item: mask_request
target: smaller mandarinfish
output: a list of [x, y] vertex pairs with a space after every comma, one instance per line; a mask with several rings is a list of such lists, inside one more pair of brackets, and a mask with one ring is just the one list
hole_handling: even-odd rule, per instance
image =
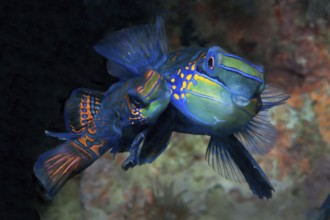
[[284, 103], [289, 97], [285, 92], [273, 86], [267, 85], [263, 68], [256, 65], [236, 55], [229, 53], [220, 47], [214, 46], [208, 48], [196, 47], [190, 47], [167, 53], [166, 35], [160, 18], [153, 24], [142, 25], [125, 29], [109, 34], [95, 46], [96, 51], [108, 60], [107, 64], [108, 72], [122, 81], [141, 75], [148, 71], [152, 70], [163, 76], [171, 92], [170, 105], [164, 113], [166, 120], [160, 121], [161, 125], [154, 124], [153, 135], [148, 136], [153, 139], [152, 143], [161, 143], [151, 145], [150, 140], [146, 142], [141, 141], [142, 145], [137, 147], [130, 163], [123, 164], [124, 170], [135, 166], [153, 162], [166, 148], [173, 131], [184, 133], [206, 135], [212, 136], [206, 151], [206, 158], [209, 164], [220, 174], [228, 179], [247, 182], [252, 192], [260, 198], [271, 198], [274, 189], [269, 180], [251, 154], [264, 155], [271, 150], [277, 137], [275, 127], [269, 122], [268, 113], [269, 109]]
[[131, 150], [137, 149], [143, 137], [148, 137], [150, 127], [148, 126], [155, 124], [168, 105], [170, 100], [170, 91], [167, 87], [164, 78], [154, 71], [151, 70], [146, 72], [143, 76], [133, 78], [124, 82], [119, 82], [110, 87], [105, 93], [88, 89], [78, 89], [74, 90], [65, 105], [65, 116], [68, 133], [57, 133], [45, 131], [48, 135], [62, 139], [67, 141], [55, 148], [45, 152], [39, 157], [34, 166], [34, 173], [45, 189], [49, 198], [53, 198], [57, 192], [61, 189], [65, 182], [88, 167], [106, 152], [109, 151], [115, 155], [116, 153], [130, 151], [131, 155], [126, 160], [123, 165], [132, 163], [132, 157], [137, 153]]

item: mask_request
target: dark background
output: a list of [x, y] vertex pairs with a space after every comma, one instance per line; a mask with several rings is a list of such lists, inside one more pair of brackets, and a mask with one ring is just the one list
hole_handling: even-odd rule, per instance
[[33, 164], [39, 154], [56, 145], [58, 141], [44, 136], [44, 129], [61, 131], [64, 127], [63, 116], [63, 106], [64, 102], [74, 88], [83, 87], [105, 90], [115, 81], [105, 71], [105, 61], [93, 51], [92, 47], [106, 31], [116, 30], [131, 24], [148, 23], [158, 12], [154, 1], [142, 1], [149, 2], [148, 7], [135, 1], [108, 1], [105, 7], [99, 7], [96, 1], [78, 1], [58, 0], [54, 1], [36, 0], [28, 1], [14, 0], [12, 1], [1, 1], [0, 6], [0, 68], [1, 114], [0, 181], [0, 219], [38, 219], [39, 215], [34, 205], [41, 200], [36, 191], [36, 182], [32, 174]]

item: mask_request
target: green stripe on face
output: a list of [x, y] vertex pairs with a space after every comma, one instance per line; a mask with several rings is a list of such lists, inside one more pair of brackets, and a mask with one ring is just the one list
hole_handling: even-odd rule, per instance
[[224, 54], [223, 58], [222, 63], [223, 66], [235, 69], [240, 71], [246, 74], [257, 78], [261, 80], [262, 81], [264, 81], [264, 76], [263, 72], [259, 71], [260, 69], [258, 71], [257, 67], [246, 61], [242, 59], [239, 59], [235, 56]]
[[226, 116], [228, 109], [230, 112], [230, 107], [226, 108], [227, 104], [230, 103], [230, 99], [229, 95], [226, 96], [227, 91], [218, 83], [206, 76], [201, 74], [194, 74], [193, 79], [195, 83], [189, 82], [186, 92], [186, 102], [185, 107], [193, 119], [200, 123], [212, 125], [226, 120], [225, 116]]

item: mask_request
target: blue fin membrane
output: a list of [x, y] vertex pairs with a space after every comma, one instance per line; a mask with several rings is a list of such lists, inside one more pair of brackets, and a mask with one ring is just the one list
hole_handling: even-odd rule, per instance
[[95, 159], [90, 157], [72, 145], [72, 141], [68, 141], [55, 148], [44, 153], [39, 157], [34, 166], [34, 172], [36, 176], [46, 190], [47, 191], [47, 195], [50, 199], [53, 198], [66, 182], [76, 174], [80, 172], [93, 163]]
[[246, 148], [251, 154], [255, 154], [264, 155], [270, 152], [275, 143], [277, 139], [277, 131], [275, 127], [271, 124], [269, 119], [268, 110], [271, 108], [285, 103], [285, 102], [289, 97], [289, 95], [280, 89], [273, 86], [266, 85], [265, 91], [261, 94], [262, 105], [260, 110], [249, 123], [238, 131], [234, 133], [236, 137]]
[[248, 184], [252, 192], [256, 195], [261, 199], [266, 198], [268, 199], [272, 197], [272, 191], [274, 190], [266, 175], [264, 173], [258, 164], [240, 142], [232, 135], [222, 139], [211, 137], [211, 139], [206, 152], [206, 159], [210, 166], [215, 170], [221, 175], [230, 180], [241, 181], [245, 180]]
[[134, 139], [131, 145], [129, 150], [130, 154], [129, 157], [121, 164], [122, 169], [127, 170], [134, 167], [139, 163], [137, 155], [138, 155], [140, 151], [146, 136], [147, 130], [143, 130], [145, 131], [140, 132]]
[[156, 160], [167, 147], [174, 127], [173, 121], [171, 115], [171, 111], [168, 107], [162, 114], [153, 125], [139, 134], [134, 140], [130, 148], [130, 155], [121, 166], [125, 170], [132, 168], [137, 165], [142, 165], [147, 163], [151, 163]]
[[101, 55], [108, 59], [107, 67], [109, 74], [124, 80], [131, 78], [135, 76], [140, 76], [149, 69], [159, 67], [166, 60], [167, 48], [167, 42], [165, 33], [161, 18], [157, 18], [156, 24], [151, 24], [141, 25], [121, 30], [108, 35], [97, 44], [93, 48]]
[[65, 133], [57, 132], [53, 132], [46, 130], [45, 133], [48, 136], [54, 137], [59, 139], [62, 140], [70, 140], [78, 138], [80, 135], [80, 133]]
[[277, 139], [277, 131], [275, 127], [270, 123], [268, 114], [268, 110], [261, 110], [253, 118], [249, 123], [238, 131], [234, 133], [235, 137], [245, 146], [248, 151], [252, 154], [264, 155], [268, 153], [272, 148]]
[[280, 89], [275, 86], [271, 85], [266, 85], [266, 86], [264, 90], [261, 94], [262, 104], [261, 110], [267, 110], [274, 107], [285, 103], [290, 97], [286, 92]]
[[66, 182], [75, 175], [79, 173], [89, 166], [107, 151], [112, 146], [106, 141], [96, 139], [95, 129], [95, 123], [90, 123], [85, 130], [77, 139], [67, 141], [53, 149], [45, 152], [39, 157], [34, 166], [34, 173], [46, 190], [48, 198], [53, 198]]
[[330, 192], [327, 196], [327, 197], [323, 203], [320, 209], [318, 220], [329, 220], [330, 218]]
[[172, 132], [174, 128], [174, 125], [173, 120], [171, 116], [171, 112], [169, 108], [163, 112], [161, 116], [158, 118], [157, 122], [148, 129], [148, 132], [143, 144], [138, 155], [138, 164], [141, 165], [147, 163], [151, 163], [156, 160], [167, 147], [169, 143]]
[[71, 95], [65, 104], [65, 121], [67, 129], [70, 132], [77, 133], [81, 133], [84, 129], [86, 125], [93, 121], [95, 117], [98, 113], [103, 97], [103, 93], [99, 91], [92, 90], [83, 88], [80, 88], [73, 91]]

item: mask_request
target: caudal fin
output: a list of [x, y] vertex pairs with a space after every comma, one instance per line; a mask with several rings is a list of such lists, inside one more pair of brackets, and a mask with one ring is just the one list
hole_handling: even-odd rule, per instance
[[35, 175], [41, 183], [46, 190], [47, 195], [50, 199], [53, 198], [66, 182], [76, 174], [82, 171], [87, 167], [93, 163], [96, 159], [90, 156], [74, 146], [74, 141], [67, 141], [60, 145], [55, 148], [44, 153], [39, 157], [34, 166], [34, 171]]

